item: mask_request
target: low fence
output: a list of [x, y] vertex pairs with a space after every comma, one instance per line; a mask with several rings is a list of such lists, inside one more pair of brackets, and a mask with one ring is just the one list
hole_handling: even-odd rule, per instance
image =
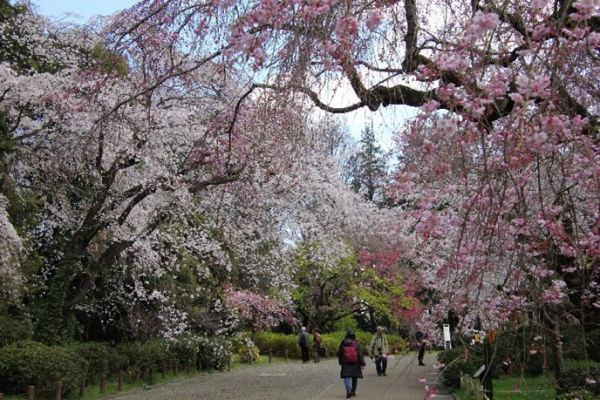
[[[35, 386], [28, 386], [26, 393], [14, 395], [11, 395], [11, 398], [21, 400], [19, 399], [28, 400], [37, 400]], [[123, 383], [125, 380], [125, 371], [120, 371], [116, 376], [116, 388], [117, 392], [121, 392], [123, 389]], [[62, 400], [63, 396], [63, 387], [62, 382], [56, 382], [56, 391], [54, 397], [55, 400]], [[104, 375], [99, 378], [100, 393], [105, 393], [106, 391], [107, 377]], [[86, 388], [90, 385], [82, 384], [79, 388], [79, 398], [84, 397]], [[0, 400], [4, 400], [4, 393], [0, 393]], [[177, 365], [174, 369], [175, 376], [177, 375], [178, 371]], [[191, 368], [186, 368], [188, 374], [191, 373]], [[164, 378], [165, 371], [161, 371]]]

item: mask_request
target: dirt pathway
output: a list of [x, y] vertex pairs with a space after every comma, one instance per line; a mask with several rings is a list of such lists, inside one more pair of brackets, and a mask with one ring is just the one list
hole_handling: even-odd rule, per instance
[[[342, 381], [339, 377], [339, 367], [336, 360], [329, 359], [317, 364], [303, 364], [299, 362], [292, 362], [236, 369], [229, 372], [206, 374], [126, 394], [114, 398], [121, 400], [261, 400], [265, 399], [284, 400], [299, 399], [332, 400], [345, 399], [345, 390]], [[364, 372], [364, 379], [359, 380], [356, 399], [375, 400], [422, 400], [425, 396], [425, 385], [433, 386], [437, 384], [437, 375], [431, 366], [436, 362], [434, 356], [428, 354], [425, 360], [428, 366], [418, 367], [414, 353], [401, 357], [395, 358], [388, 363], [387, 377], [378, 377], [373, 363], [369, 360]], [[438, 400], [453, 399], [449, 396], [437, 395], [432, 398]], [[426, 383], [420, 382], [424, 378]]]

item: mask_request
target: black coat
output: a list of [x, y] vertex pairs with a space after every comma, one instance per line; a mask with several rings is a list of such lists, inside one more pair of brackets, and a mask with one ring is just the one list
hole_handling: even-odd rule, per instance
[[344, 352], [342, 347], [352, 345], [353, 340], [349, 339], [344, 339], [340, 344], [338, 352], [338, 360], [341, 367], [340, 377], [342, 378], [353, 377], [362, 378], [362, 367], [366, 365], [363, 354], [358, 342], [355, 342], [358, 352], [359, 364], [349, 364], [344, 362], [343, 357]]

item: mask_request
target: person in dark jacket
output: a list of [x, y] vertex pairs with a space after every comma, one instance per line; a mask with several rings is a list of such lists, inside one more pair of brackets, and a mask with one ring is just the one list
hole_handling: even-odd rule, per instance
[[[344, 380], [344, 384], [346, 389], [346, 398], [350, 398], [356, 395], [357, 383], [357, 379], [363, 377], [362, 373], [362, 369], [365, 365], [364, 357], [353, 331], [348, 329], [345, 337], [340, 344], [338, 352], [338, 360], [341, 367], [340, 377]], [[347, 360], [348, 355], [356, 352], [356, 360], [353, 362]], [[354, 349], [348, 349], [346, 348], [354, 346]]]
[[426, 342], [425, 341], [425, 336], [420, 330], [415, 333], [416, 344], [418, 351], [418, 364], [419, 366], [423, 366], [426, 364], [423, 362], [424, 356]]
[[310, 340], [309, 335], [306, 329], [306, 327], [302, 326], [298, 338], [298, 344], [300, 348], [303, 363], [308, 363], [309, 361], [309, 346]]

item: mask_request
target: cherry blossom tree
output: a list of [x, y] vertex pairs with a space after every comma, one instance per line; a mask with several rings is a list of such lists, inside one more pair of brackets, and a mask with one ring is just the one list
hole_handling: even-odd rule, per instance
[[[432, 317], [439, 318], [452, 309], [467, 327], [478, 314], [489, 329], [506, 323], [518, 310], [533, 310], [560, 337], [558, 320], [566, 313], [588, 326], [597, 314], [598, 234], [598, 58], [600, 19], [597, 0], [565, 1], [405, 1], [252, 1], [241, 3], [217, 0], [199, 3], [180, 0], [144, 1], [121, 15], [114, 27], [117, 49], [124, 51], [159, 34], [168, 40], [159, 42], [156, 52], [183, 45], [191, 58], [201, 61], [216, 56], [253, 77], [246, 93], [268, 90], [304, 97], [326, 113], [347, 113], [364, 107], [374, 111], [387, 106], [419, 107], [421, 113], [398, 134], [404, 161], [398, 171], [392, 190], [407, 210], [402, 222], [404, 237], [413, 239], [412, 263], [424, 270], [424, 282], [442, 296]], [[336, 105], [321, 93], [337, 81], [349, 95]], [[215, 52], [195, 52], [209, 39]], [[240, 109], [250, 96], [241, 96]]]

